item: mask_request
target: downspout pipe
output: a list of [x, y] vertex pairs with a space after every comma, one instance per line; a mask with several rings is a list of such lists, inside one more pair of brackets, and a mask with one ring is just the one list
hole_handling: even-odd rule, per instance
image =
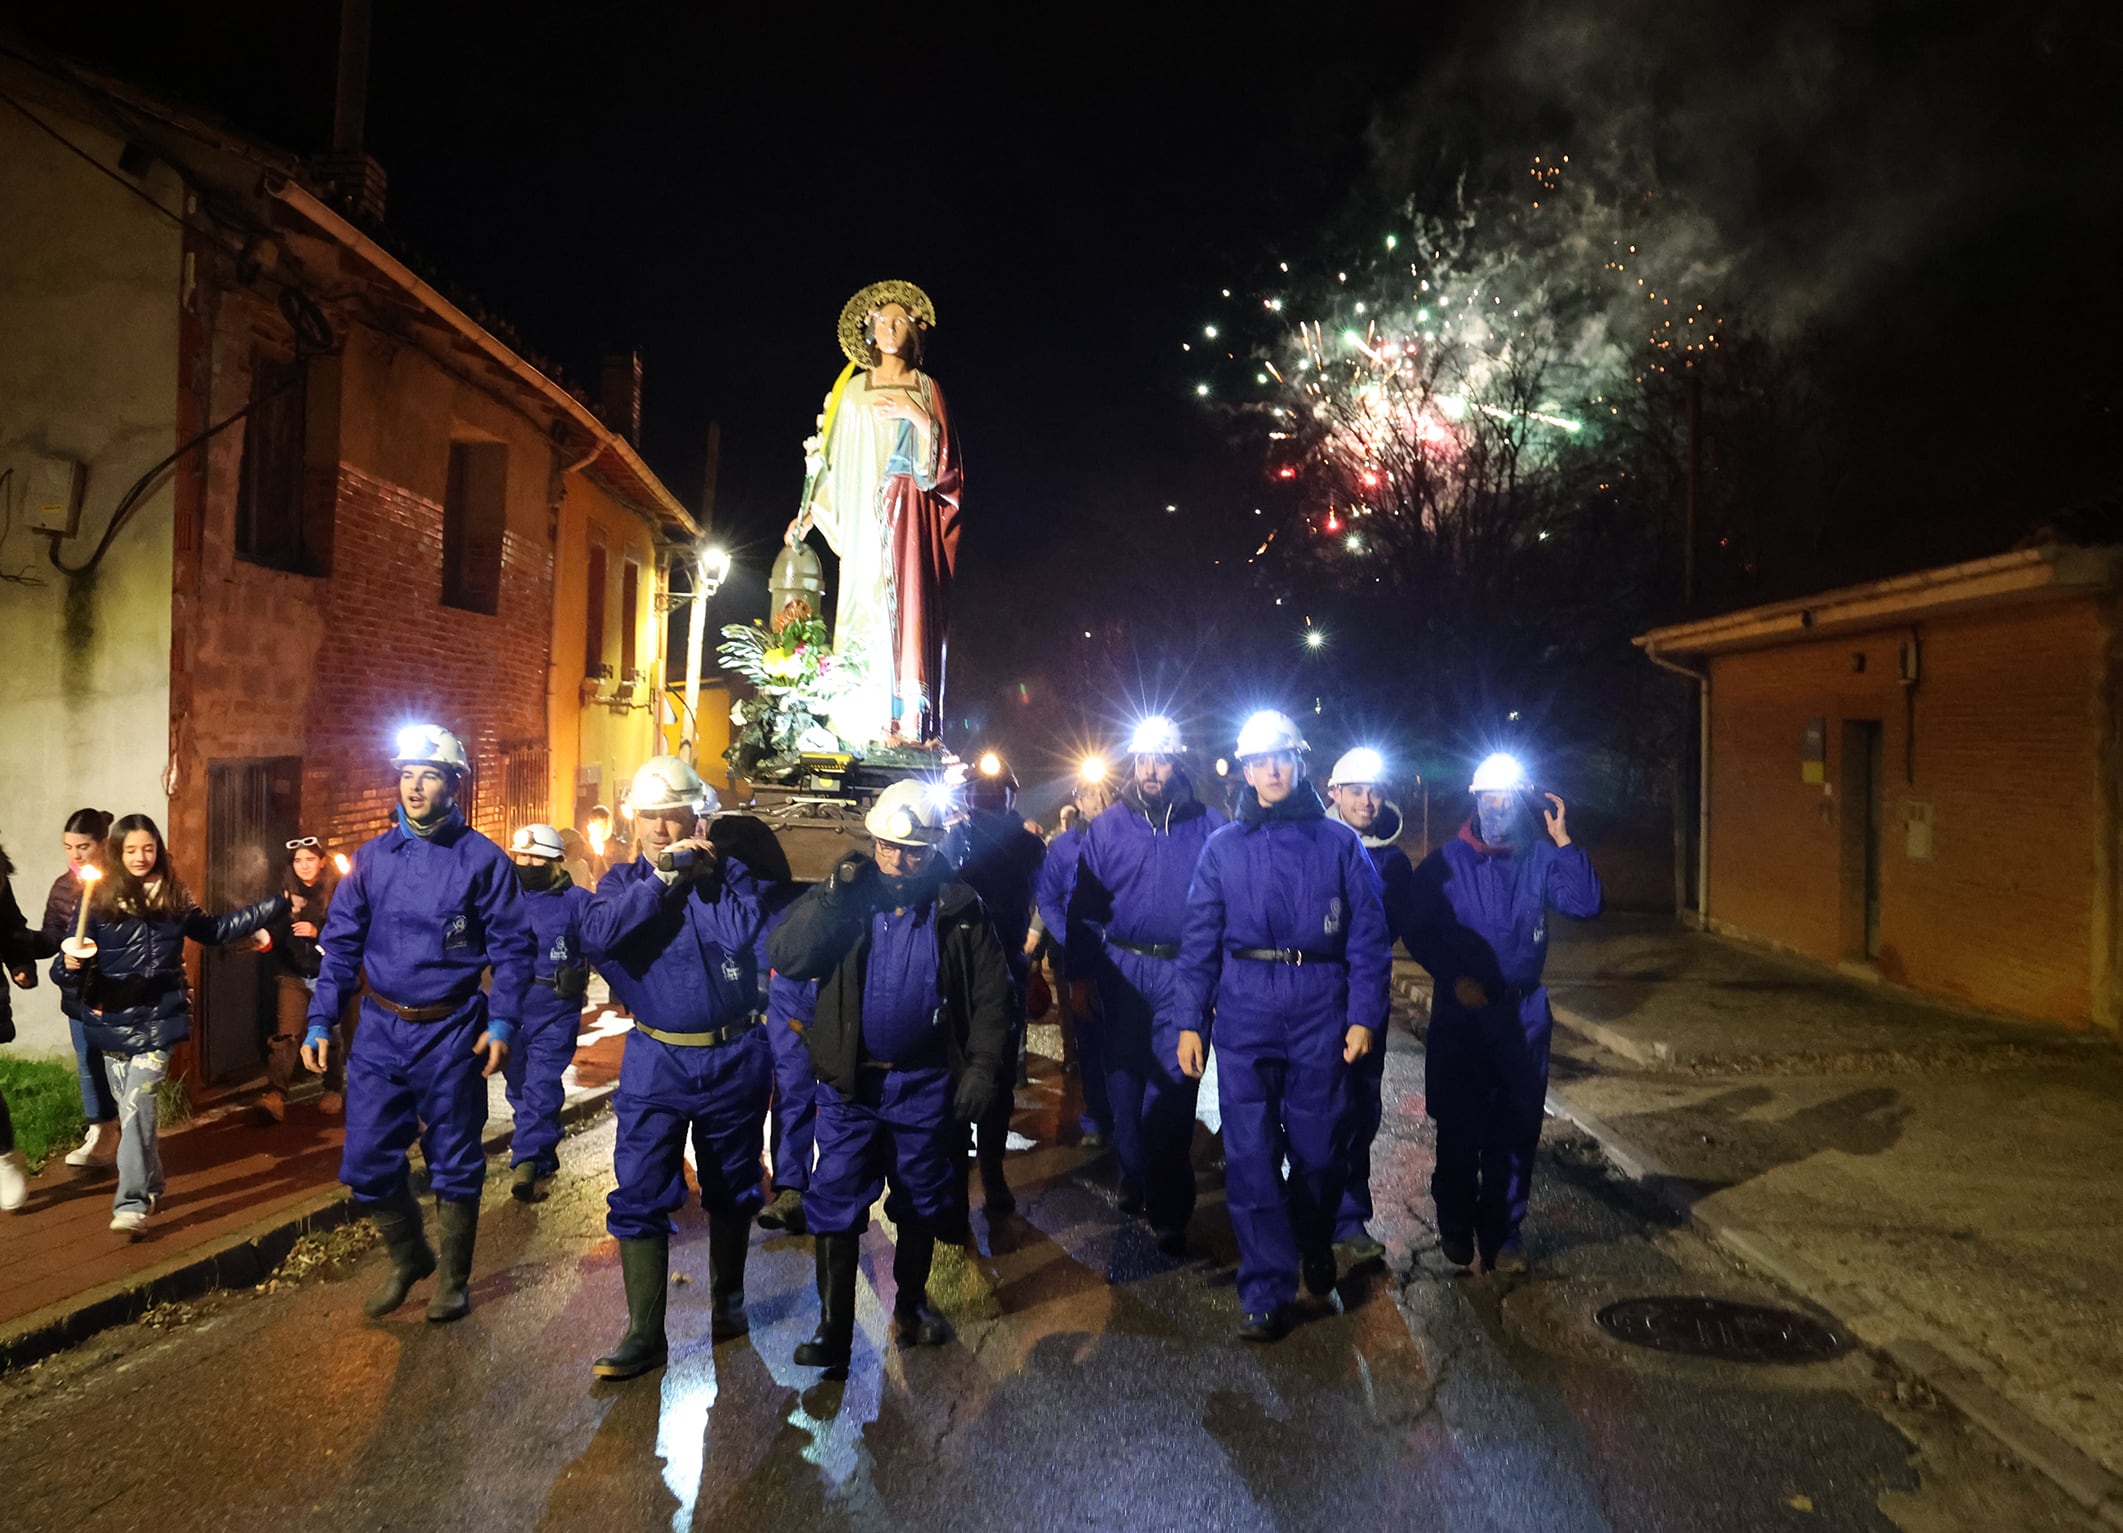
[[1696, 918], [1697, 930], [1709, 929], [1710, 778], [1711, 719], [1710, 714], [1710, 677], [1707, 667], [1700, 670], [1663, 656], [1653, 647], [1645, 645], [1646, 658], [1659, 668], [1697, 683], [1699, 698], [1698, 847]]

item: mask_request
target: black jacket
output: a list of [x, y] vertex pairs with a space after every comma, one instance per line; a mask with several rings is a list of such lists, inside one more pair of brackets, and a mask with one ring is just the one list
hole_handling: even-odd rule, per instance
[[277, 894], [264, 901], [219, 917], [210, 917], [187, 901], [181, 913], [132, 916], [91, 911], [87, 932], [99, 949], [81, 970], [67, 970], [62, 957], [54, 971], [63, 989], [81, 1005], [84, 1034], [92, 1046], [127, 1057], [159, 1050], [190, 1036], [190, 1002], [182, 955], [185, 939], [218, 946], [249, 936], [287, 910], [286, 896]]
[[1027, 938], [1038, 877], [1046, 855], [1046, 844], [1026, 829], [1022, 817], [1014, 811], [975, 811], [960, 829], [956, 854], [962, 880], [979, 895], [1007, 955], [1021, 954]]
[[300, 918], [322, 931], [328, 910], [332, 890], [328, 873], [321, 875], [317, 883], [306, 886], [290, 872], [286, 879], [289, 908], [268, 926], [280, 971], [305, 980], [314, 980], [319, 974], [322, 961], [317, 937], [298, 937], [292, 930], [296, 917], [292, 909], [292, 898], [300, 896], [306, 903]]
[[22, 988], [32, 988], [36, 982], [36, 960], [54, 953], [55, 947], [38, 929], [30, 927], [22, 913], [5, 872], [0, 872], [0, 969], [7, 971], [0, 975], [0, 1043], [12, 1042], [15, 1036], [10, 993], [13, 975], [24, 974], [30, 982]]
[[[768, 952], [774, 971], [794, 981], [819, 981], [815, 1017], [803, 1034], [816, 1076], [848, 1099], [854, 1097], [861, 1058], [862, 992], [878, 886], [874, 874], [849, 890], [830, 878], [799, 897], [768, 938]], [[977, 894], [964, 883], [945, 881], [934, 892], [940, 965], [938, 988], [946, 1014], [946, 1050], [954, 1084], [968, 1068], [998, 1072], [1012, 1029], [1012, 983], [1002, 948]]]

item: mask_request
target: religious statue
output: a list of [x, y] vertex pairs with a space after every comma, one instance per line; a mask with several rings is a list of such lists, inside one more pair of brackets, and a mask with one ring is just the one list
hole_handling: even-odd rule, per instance
[[848, 363], [826, 399], [818, 435], [806, 443], [807, 477], [801, 506], [785, 537], [793, 544], [816, 526], [840, 562], [833, 646], [860, 654], [866, 662], [861, 681], [834, 703], [831, 727], [852, 745], [931, 745], [940, 739], [949, 595], [956, 562], [962, 482], [959, 450], [938, 385], [920, 367], [926, 335], [936, 322], [934, 306], [923, 290], [905, 281], [883, 281], [866, 286], [849, 300], [840, 315], [839, 338]]

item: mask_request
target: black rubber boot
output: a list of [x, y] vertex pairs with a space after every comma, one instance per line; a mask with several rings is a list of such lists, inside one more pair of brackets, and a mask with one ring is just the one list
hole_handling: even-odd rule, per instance
[[470, 1312], [468, 1288], [478, 1227], [479, 1203], [437, 1199], [438, 1235], [438, 1276], [425, 1317], [431, 1322], [444, 1323], [461, 1319]]
[[762, 1210], [757, 1221], [762, 1228], [784, 1231], [798, 1236], [807, 1232], [801, 1192], [795, 1189], [784, 1188], [778, 1190], [772, 1201]]
[[1254, 1343], [1271, 1344], [1283, 1338], [1287, 1331], [1287, 1325], [1281, 1310], [1262, 1313], [1249, 1313], [1242, 1315], [1237, 1334], [1241, 1340]]
[[851, 1360], [860, 1236], [854, 1233], [816, 1236], [816, 1279], [822, 1318], [812, 1338], [795, 1349], [794, 1360], [798, 1366], [845, 1370]]
[[929, 1305], [925, 1287], [932, 1268], [936, 1241], [934, 1233], [913, 1230], [903, 1223], [899, 1228], [893, 1267], [896, 1291], [893, 1313], [899, 1346], [943, 1346], [952, 1334], [942, 1316]]
[[629, 1316], [629, 1329], [613, 1352], [593, 1362], [593, 1372], [598, 1378], [630, 1379], [666, 1363], [668, 1354], [665, 1319], [668, 1284], [668, 1237], [619, 1240], [619, 1257]]
[[737, 1214], [710, 1214], [709, 1255], [712, 1341], [732, 1340], [747, 1333], [749, 1328], [745, 1309], [744, 1276], [750, 1233], [750, 1220]]
[[393, 1268], [383, 1283], [365, 1302], [364, 1311], [371, 1318], [380, 1318], [397, 1309], [404, 1302], [412, 1285], [436, 1271], [436, 1256], [425, 1239], [421, 1209], [409, 1186], [402, 1186], [392, 1200], [368, 1206], [367, 1211], [389, 1253]]
[[1304, 1287], [1313, 1296], [1323, 1298], [1334, 1292], [1338, 1279], [1338, 1264], [1332, 1249], [1307, 1253], [1302, 1259], [1301, 1272]]

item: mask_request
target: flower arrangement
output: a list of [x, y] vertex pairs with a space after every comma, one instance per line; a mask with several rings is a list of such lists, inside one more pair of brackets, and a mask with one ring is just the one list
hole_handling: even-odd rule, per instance
[[754, 696], [737, 701], [730, 716], [738, 732], [724, 758], [739, 775], [762, 780], [782, 780], [796, 775], [800, 753], [806, 750], [841, 750], [847, 747], [822, 721], [834, 702], [862, 679], [861, 658], [851, 649], [838, 651], [830, 644], [827, 624], [800, 601], [790, 601], [770, 628], [764, 623], [726, 625], [716, 655], [724, 667], [752, 684]]

